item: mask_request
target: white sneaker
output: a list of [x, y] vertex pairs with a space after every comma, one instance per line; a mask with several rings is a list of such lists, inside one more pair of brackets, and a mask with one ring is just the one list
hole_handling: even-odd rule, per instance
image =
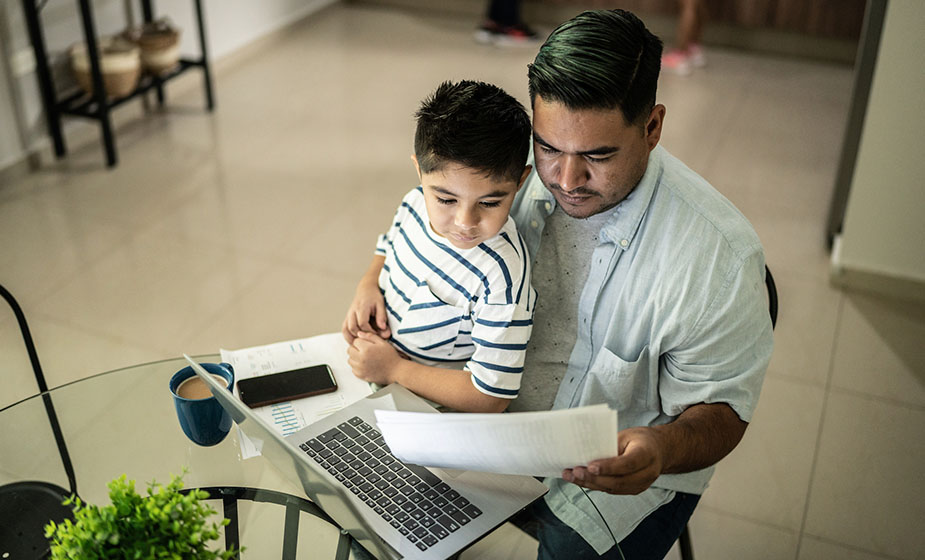
[[691, 44], [688, 48], [687, 53], [688, 59], [691, 64], [695, 67], [704, 67], [706, 64], [706, 60], [703, 51], [702, 47], [698, 44]]

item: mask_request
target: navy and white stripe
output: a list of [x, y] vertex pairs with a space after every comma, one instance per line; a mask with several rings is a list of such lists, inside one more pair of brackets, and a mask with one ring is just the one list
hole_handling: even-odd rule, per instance
[[504, 398], [515, 398], [519, 389], [526, 347], [531, 333], [536, 294], [530, 285], [530, 260], [523, 240], [517, 232], [513, 220], [509, 218], [499, 234], [471, 249], [458, 249], [431, 230], [421, 187], [416, 187], [405, 196], [387, 233], [379, 238], [376, 253], [385, 257], [385, 264], [379, 278], [379, 285], [384, 294], [394, 345], [412, 359], [430, 365], [443, 365], [465, 361], [475, 387], [487, 394]]

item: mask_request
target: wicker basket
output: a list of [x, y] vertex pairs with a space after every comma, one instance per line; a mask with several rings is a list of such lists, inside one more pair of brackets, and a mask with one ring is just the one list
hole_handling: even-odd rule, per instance
[[176, 67], [179, 61], [180, 41], [180, 33], [172, 26], [167, 18], [163, 18], [156, 21], [128, 29], [123, 33], [123, 37], [137, 44], [141, 50], [142, 67], [146, 72], [157, 75], [167, 72]]
[[[114, 98], [123, 97], [131, 93], [137, 87], [141, 72], [140, 49], [135, 45], [118, 37], [101, 37], [98, 41], [99, 59], [106, 95]], [[69, 52], [72, 70], [78, 83], [85, 92], [93, 94], [93, 86], [89, 60], [85, 43], [77, 43], [71, 47]]]

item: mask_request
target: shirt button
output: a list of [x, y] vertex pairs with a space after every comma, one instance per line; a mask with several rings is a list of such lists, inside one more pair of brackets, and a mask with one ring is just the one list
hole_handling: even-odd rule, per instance
[[552, 203], [546, 202], [545, 205], [545, 209], [548, 211], [550, 211], [552, 207], [551, 204]]
[[620, 243], [621, 247], [625, 247], [624, 248], [628, 246], [628, 240], [624, 239], [620, 241]]
[[533, 220], [532, 222], [531, 220], [531, 227], [536, 228], [538, 227], [538, 225], [537, 221]]

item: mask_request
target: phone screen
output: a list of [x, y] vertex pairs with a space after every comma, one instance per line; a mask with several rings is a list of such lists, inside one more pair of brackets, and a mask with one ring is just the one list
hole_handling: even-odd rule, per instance
[[253, 408], [334, 391], [337, 388], [333, 373], [328, 365], [317, 365], [283, 372], [243, 379], [237, 382], [241, 400], [248, 406]]

